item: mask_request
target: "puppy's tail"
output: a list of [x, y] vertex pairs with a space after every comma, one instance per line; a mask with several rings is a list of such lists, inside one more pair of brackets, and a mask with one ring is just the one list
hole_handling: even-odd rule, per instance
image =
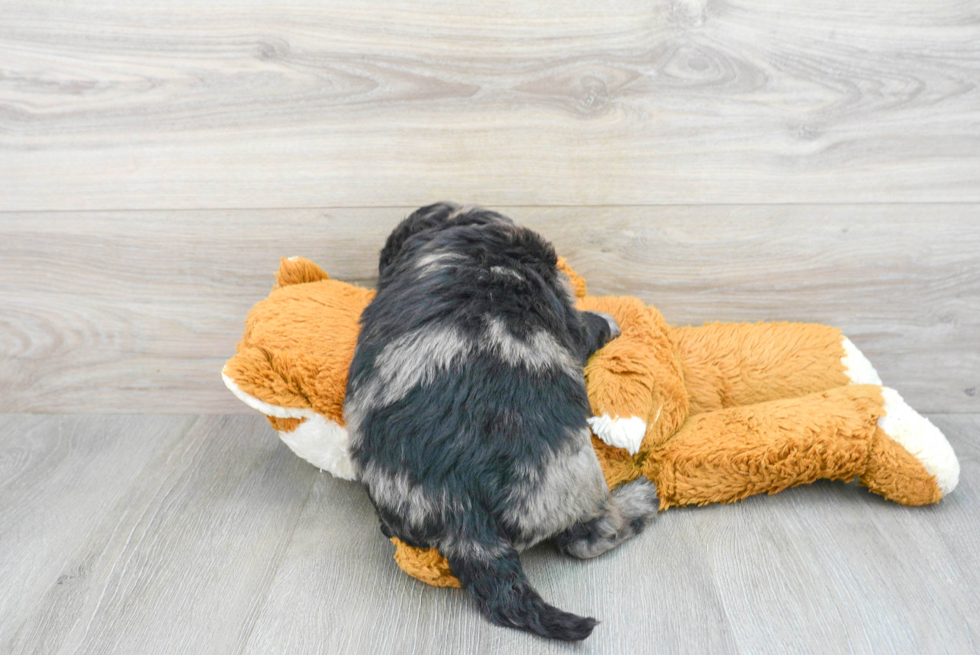
[[517, 552], [512, 548], [476, 543], [467, 543], [448, 550], [456, 551], [457, 555], [448, 557], [451, 572], [460, 582], [463, 588], [474, 598], [485, 617], [495, 624], [531, 632], [547, 638], [569, 641], [579, 641], [589, 637], [597, 621], [592, 618], [581, 617], [561, 610], [546, 603], [531, 586], [522, 568]]

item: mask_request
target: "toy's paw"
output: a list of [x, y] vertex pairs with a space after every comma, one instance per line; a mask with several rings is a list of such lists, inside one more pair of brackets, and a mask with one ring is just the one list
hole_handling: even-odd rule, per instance
[[953, 450], [943, 433], [927, 419], [910, 407], [894, 389], [882, 388], [882, 396], [884, 401], [883, 408], [886, 413], [878, 419], [878, 427], [889, 437], [919, 462], [929, 475], [933, 476], [941, 494], [945, 496], [954, 490], [959, 480], [960, 466]]
[[853, 384], [866, 384], [881, 385], [882, 381], [874, 367], [864, 354], [847, 338], [843, 336], [842, 346], [845, 354], [841, 357], [841, 362], [844, 367], [845, 373]]
[[638, 453], [647, 429], [647, 425], [641, 418], [634, 416], [627, 418], [611, 417], [607, 414], [589, 418], [588, 422], [594, 434], [604, 442], [614, 447], [626, 449], [629, 453], [634, 455]]
[[395, 559], [397, 564], [409, 575], [427, 584], [439, 587], [452, 587], [459, 588], [461, 585], [458, 579], [454, 577], [450, 571], [448, 561], [435, 549], [423, 549], [410, 546], [395, 537], [390, 537], [390, 541], [396, 546]]

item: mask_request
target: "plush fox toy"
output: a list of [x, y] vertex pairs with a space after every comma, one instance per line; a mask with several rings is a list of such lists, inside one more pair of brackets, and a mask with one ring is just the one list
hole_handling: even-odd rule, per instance
[[[591, 421], [596, 453], [611, 488], [644, 475], [656, 483], [662, 510], [672, 506], [730, 502], [822, 479], [857, 480], [871, 491], [906, 506], [936, 503], [957, 486], [960, 464], [941, 431], [906, 404], [895, 390], [882, 387], [877, 373], [860, 351], [837, 329], [815, 323], [716, 323], [695, 327], [670, 327], [657, 310], [632, 297], [588, 297], [584, 280], [561, 258], [558, 265], [571, 278], [580, 309], [609, 313], [616, 318], [623, 333], [591, 357], [584, 371], [593, 414]], [[248, 314], [244, 336], [222, 373], [226, 385], [245, 403], [265, 414], [284, 442], [299, 456], [340, 478], [353, 478], [342, 409], [348, 370], [356, 344], [360, 315], [375, 292], [336, 281], [307, 259], [282, 259], [276, 288]], [[436, 586], [459, 586], [438, 551], [414, 549], [395, 539], [397, 563], [412, 576]]]

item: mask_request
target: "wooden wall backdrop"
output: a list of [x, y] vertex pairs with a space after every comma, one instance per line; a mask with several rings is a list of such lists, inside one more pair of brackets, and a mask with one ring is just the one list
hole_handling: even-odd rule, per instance
[[280, 256], [301, 254], [317, 261], [335, 277], [371, 284], [376, 252], [392, 225], [415, 206], [445, 198], [495, 207], [544, 232], [590, 281], [593, 292], [639, 295], [677, 323], [785, 318], [841, 325], [916, 408], [931, 413], [980, 412], [980, 23], [975, 3], [949, 0], [823, 0], [779, 6], [760, 0], [709, 1], [425, 2], [260, 2], [220, 0], [203, 4], [2, 0], [0, 17], [0, 412], [246, 412], [219, 382], [220, 366], [233, 351], [247, 308], [268, 293]]

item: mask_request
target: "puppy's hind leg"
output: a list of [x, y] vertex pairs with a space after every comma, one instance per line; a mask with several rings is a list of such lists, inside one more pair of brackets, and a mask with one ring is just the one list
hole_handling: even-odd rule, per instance
[[556, 536], [554, 542], [560, 551], [578, 558], [591, 558], [602, 554], [641, 532], [657, 512], [659, 507], [656, 485], [644, 477], [618, 487], [611, 493], [599, 515], [586, 518]]

